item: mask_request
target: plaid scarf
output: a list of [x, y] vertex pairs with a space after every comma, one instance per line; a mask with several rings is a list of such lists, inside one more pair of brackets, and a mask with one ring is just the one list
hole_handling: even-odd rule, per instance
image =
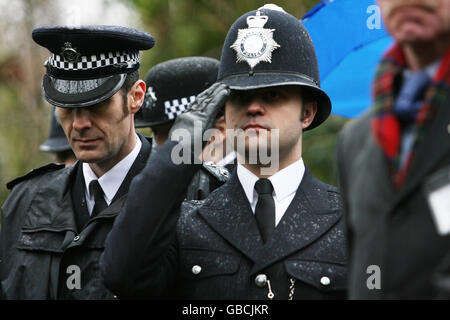
[[405, 57], [399, 45], [394, 45], [386, 54], [380, 64], [375, 78], [373, 90], [374, 94], [374, 114], [371, 124], [372, 132], [378, 145], [383, 149], [384, 153], [388, 160], [391, 174], [395, 185], [399, 188], [403, 185], [409, 168], [412, 162], [417, 145], [423, 140], [424, 130], [424, 124], [432, 119], [437, 110], [438, 106], [442, 105], [450, 94], [450, 50], [448, 50], [424, 95], [424, 102], [417, 113], [414, 123], [416, 134], [414, 144], [412, 149], [407, 156], [406, 162], [402, 167], [400, 164], [400, 149], [402, 133], [401, 123], [393, 111], [396, 97], [395, 87], [397, 79], [402, 76], [403, 72], [407, 67]]

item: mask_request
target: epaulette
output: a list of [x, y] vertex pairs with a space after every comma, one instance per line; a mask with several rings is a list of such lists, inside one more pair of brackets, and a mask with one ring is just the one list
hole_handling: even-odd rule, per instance
[[44, 166], [34, 169], [33, 169], [27, 174], [23, 176], [17, 178], [11, 181], [6, 184], [6, 186], [10, 191], [16, 185], [21, 182], [29, 179], [36, 176], [49, 172], [55, 171], [61, 169], [63, 169], [66, 165], [62, 164], [51, 163]]
[[219, 166], [211, 162], [204, 162], [203, 164], [203, 168], [221, 182], [225, 183], [229, 179], [231, 175], [230, 173], [225, 167]]
[[327, 191], [328, 197], [328, 201], [331, 209], [334, 210], [341, 210], [343, 205], [342, 202], [341, 196], [338, 189], [336, 187], [329, 185], [329, 189]]

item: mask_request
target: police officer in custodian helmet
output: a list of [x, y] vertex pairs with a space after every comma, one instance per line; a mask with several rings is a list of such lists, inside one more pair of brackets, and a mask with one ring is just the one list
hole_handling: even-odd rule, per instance
[[[300, 21], [272, 4], [244, 14], [231, 26], [223, 46], [218, 82], [200, 95], [187, 112], [177, 118], [174, 127], [188, 128], [189, 121], [202, 121], [204, 130], [208, 128], [218, 109], [225, 103], [225, 117], [227, 128], [244, 147], [237, 147], [238, 161], [237, 169], [228, 181], [202, 201], [183, 202], [181, 189], [187, 184], [199, 166], [187, 163], [175, 164], [170, 157], [171, 151], [178, 147], [175, 141], [168, 141], [158, 152], [154, 160], [132, 184], [131, 189], [135, 201], [129, 201], [107, 239], [101, 263], [102, 274], [107, 286], [120, 297], [138, 297], [157, 298], [163, 295], [185, 299], [322, 299], [345, 297], [346, 256], [340, 197], [336, 188], [315, 179], [301, 158], [302, 132], [320, 125], [328, 116], [332, 107], [329, 98], [320, 88], [317, 61], [312, 41]], [[270, 151], [270, 164], [264, 163], [261, 157], [251, 158], [251, 153], [265, 148]], [[142, 203], [161, 203], [150, 208]], [[177, 180], [177, 185], [170, 184], [169, 180]], [[197, 133], [192, 129], [194, 140]]]
[[[147, 73], [145, 79], [147, 86], [147, 90], [143, 106], [135, 116], [135, 128], [151, 127], [154, 143], [152, 151], [156, 152], [158, 146], [162, 146], [168, 138], [169, 132], [178, 115], [186, 111], [197, 95], [216, 82], [219, 65], [219, 60], [207, 57], [198, 56], [177, 58], [162, 62], [152, 67]], [[205, 160], [202, 167], [193, 178], [187, 189], [186, 198], [190, 200], [200, 200], [206, 198], [209, 193], [224, 183], [230, 177], [227, 168], [217, 166], [212, 162]], [[214, 127], [218, 129], [223, 127], [223, 112], [218, 115]], [[215, 141], [207, 146], [219, 146], [220, 150], [224, 154], [221, 141]], [[225, 141], [225, 132], [219, 136]]]
[[156, 143], [160, 146], [167, 140], [169, 131], [177, 116], [187, 110], [189, 104], [193, 102], [196, 96], [210, 86], [216, 81], [219, 65], [219, 61], [215, 59], [206, 57], [183, 57], [162, 62], [152, 67], [146, 74], [145, 79], [147, 90], [143, 106], [138, 112], [135, 117], [135, 127], [138, 128], [150, 127]]

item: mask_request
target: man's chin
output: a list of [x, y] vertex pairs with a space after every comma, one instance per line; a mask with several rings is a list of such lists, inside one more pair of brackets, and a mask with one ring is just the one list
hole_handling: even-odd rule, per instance
[[253, 144], [254, 143], [250, 143], [245, 146], [245, 150], [244, 152], [240, 151], [239, 153], [241, 157], [241, 158], [245, 159], [245, 162], [249, 164], [267, 164], [271, 154], [270, 146], [266, 144], [261, 143], [257, 143]]
[[89, 163], [94, 163], [98, 162], [103, 158], [97, 153], [99, 152], [87, 151], [78, 151], [80, 152], [75, 152], [76, 157], [79, 161]]

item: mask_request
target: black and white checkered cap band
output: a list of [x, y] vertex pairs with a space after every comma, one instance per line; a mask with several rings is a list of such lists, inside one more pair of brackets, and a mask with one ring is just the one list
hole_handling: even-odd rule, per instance
[[175, 119], [177, 116], [187, 110], [188, 106], [194, 101], [196, 96], [191, 96], [187, 98], [176, 99], [169, 101], [165, 101], [164, 103], [165, 109], [165, 113], [167, 116], [169, 120]]
[[87, 56], [80, 56], [77, 60], [77, 62], [71, 62], [65, 61], [64, 57], [60, 55], [56, 54], [52, 54], [47, 61], [49, 65], [57, 69], [74, 71], [79, 70], [88, 70], [103, 67], [125, 63], [131, 67], [139, 63], [140, 61], [139, 51], [118, 51], [114, 52], [110, 52]]

